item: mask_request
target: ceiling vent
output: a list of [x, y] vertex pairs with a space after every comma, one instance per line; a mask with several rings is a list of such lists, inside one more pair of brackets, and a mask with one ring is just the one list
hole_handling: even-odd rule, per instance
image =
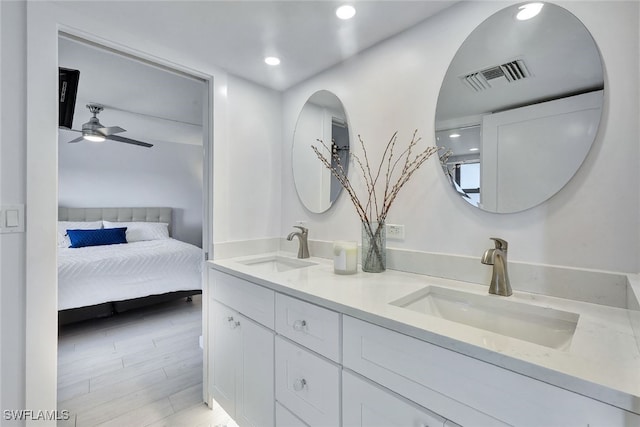
[[530, 77], [530, 73], [522, 60], [515, 60], [510, 62], [465, 75], [461, 78], [465, 84], [473, 90], [479, 92], [504, 83], [510, 83]]

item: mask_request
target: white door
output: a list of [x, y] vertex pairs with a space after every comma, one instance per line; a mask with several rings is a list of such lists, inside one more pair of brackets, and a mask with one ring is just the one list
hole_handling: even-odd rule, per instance
[[602, 106], [602, 90], [505, 111], [484, 116], [482, 126], [482, 144], [481, 192], [480, 201], [483, 208], [496, 212], [515, 212], [531, 207], [531, 200], [544, 201], [561, 189], [570, 179], [586, 157], [596, 133]]

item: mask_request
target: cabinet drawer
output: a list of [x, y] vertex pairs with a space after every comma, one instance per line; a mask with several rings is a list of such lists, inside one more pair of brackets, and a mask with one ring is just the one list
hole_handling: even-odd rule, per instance
[[395, 394], [359, 377], [344, 369], [343, 374], [343, 427], [401, 427], [410, 426], [433, 427], [444, 427], [446, 420], [438, 415], [418, 406]]
[[210, 270], [210, 277], [212, 288], [211, 297], [216, 300], [236, 310], [247, 317], [273, 330], [274, 328], [274, 299], [275, 292], [271, 290], [216, 270]]
[[311, 427], [330, 426], [340, 426], [340, 367], [279, 336], [276, 339], [275, 386], [276, 390], [276, 400]]
[[275, 324], [276, 332], [287, 337], [296, 342], [337, 362], [340, 362], [340, 315], [336, 312], [278, 293], [276, 297], [276, 305]]
[[343, 315], [343, 362], [344, 366], [445, 417], [462, 425], [502, 426], [506, 425], [529, 426], [617, 426], [640, 425], [640, 417], [634, 414], [540, 381], [396, 332]]
[[276, 427], [308, 427], [308, 425], [306, 424], [281, 405], [276, 402]]

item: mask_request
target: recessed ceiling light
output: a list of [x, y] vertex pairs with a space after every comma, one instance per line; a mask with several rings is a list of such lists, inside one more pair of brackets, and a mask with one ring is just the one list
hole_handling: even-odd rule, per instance
[[471, 148], [468, 150], [473, 152], [475, 151], [479, 151], [479, 148]]
[[539, 14], [543, 7], [543, 3], [530, 3], [519, 7], [518, 9], [520, 10], [516, 16], [517, 20], [527, 20], [532, 18]]
[[449, 138], [459, 138], [461, 135], [457, 133], [453, 133], [449, 135]]
[[338, 7], [336, 10], [336, 16], [341, 19], [345, 20], [350, 19], [354, 17], [356, 13], [356, 11], [354, 7], [350, 5], [345, 5]]
[[275, 57], [266, 57], [265, 60], [264, 60], [266, 64], [273, 66], [279, 65], [281, 61], [280, 60], [279, 58]]

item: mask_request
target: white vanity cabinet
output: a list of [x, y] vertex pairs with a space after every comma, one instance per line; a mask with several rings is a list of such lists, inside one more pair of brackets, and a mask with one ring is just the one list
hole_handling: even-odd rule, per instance
[[464, 426], [561, 426], [604, 427], [640, 425], [639, 416], [612, 406], [511, 371], [348, 316], [343, 316], [343, 366], [354, 371], [420, 405]]
[[[274, 332], [245, 315], [259, 313], [256, 317], [265, 319], [261, 314], [271, 311], [269, 323], [273, 324], [274, 292], [267, 289], [241, 281], [241, 286], [229, 289], [238, 284], [237, 279], [222, 273], [214, 272], [212, 276], [212, 300], [210, 304], [211, 362], [209, 373], [209, 385], [212, 396], [234, 419], [240, 426], [261, 427], [274, 426], [275, 415], [274, 398]], [[234, 305], [228, 306], [219, 301], [218, 297]]]
[[476, 426], [499, 427], [512, 426], [613, 427], [640, 426], [640, 416], [605, 403], [448, 349], [307, 301], [304, 292], [294, 291], [297, 297], [212, 269], [209, 276], [209, 364], [207, 369], [210, 395], [242, 426], [315, 427]]
[[211, 357], [209, 384], [212, 396], [234, 419], [240, 426], [309, 426], [340, 426], [340, 401], [341, 317], [339, 313], [273, 291], [267, 288], [212, 269], [209, 274], [211, 302], [209, 320], [210, 329]]

